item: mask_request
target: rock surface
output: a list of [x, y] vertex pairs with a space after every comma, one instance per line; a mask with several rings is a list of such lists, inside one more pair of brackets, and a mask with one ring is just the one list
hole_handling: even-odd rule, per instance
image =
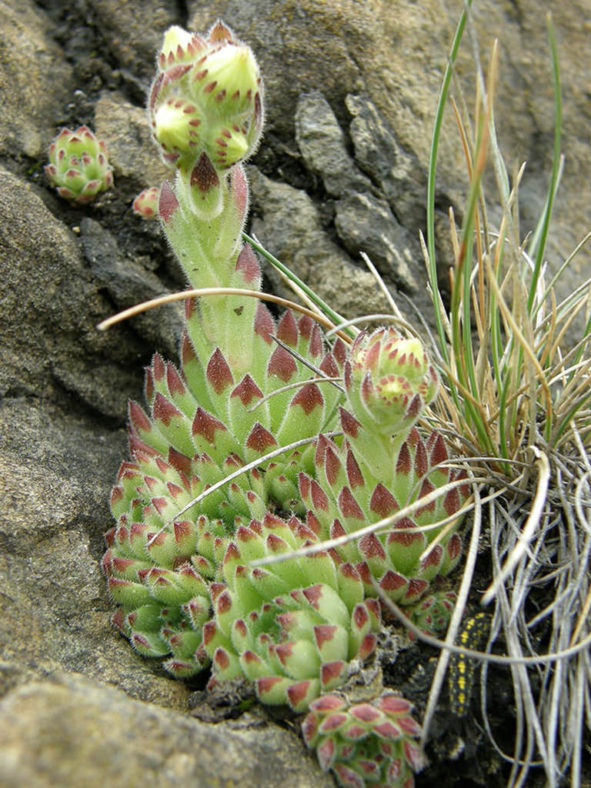
[[[331, 778], [319, 775], [312, 760], [306, 757], [305, 746], [294, 733], [252, 718], [224, 725], [213, 726], [154, 705], [131, 700], [122, 692], [73, 673], [56, 672], [47, 680], [35, 680], [16, 688], [0, 701], [0, 780], [5, 788], [53, 786], [98, 788], [102, 786], [154, 788], [203, 787], [229, 785], [259, 786], [276, 785], [276, 776], [281, 774], [281, 785], [287, 788], [331, 788]], [[41, 757], [31, 759], [31, 751], [37, 751]], [[72, 752], [77, 760], [73, 770]]]
[[[261, 207], [252, 222], [252, 233], [268, 248], [273, 247], [273, 253], [311, 287], [340, 314], [352, 317], [379, 310], [384, 311], [386, 305], [384, 297], [379, 293], [374, 279], [369, 273], [357, 270], [346, 253], [323, 232], [319, 211], [306, 192], [272, 180], [250, 167], [249, 173], [254, 204]], [[287, 297], [291, 297], [291, 290], [279, 281], [278, 275], [272, 270], [267, 273], [276, 288]], [[338, 291], [334, 287], [334, 281], [339, 281]]]
[[346, 138], [328, 101], [320, 91], [314, 91], [310, 93], [300, 93], [295, 115], [295, 130], [296, 140], [308, 171], [320, 175], [327, 193], [335, 197], [341, 197], [348, 192], [368, 191], [371, 187], [370, 181], [356, 169], [352, 158], [346, 149]]
[[[386, 302], [358, 255], [368, 251], [391, 288], [404, 290], [427, 319], [430, 312], [417, 233], [424, 228], [424, 194], [431, 127], [451, 35], [463, 2], [432, 0], [374, 4], [345, 0], [252, 0], [190, 0], [186, 3], [131, 0], [0, 0], [0, 91], [4, 100], [0, 121], [0, 621], [0, 785], [211, 786], [330, 786], [295, 734], [255, 714], [213, 725], [189, 717], [190, 687], [167, 677], [157, 664], [138, 657], [110, 625], [111, 608], [99, 566], [110, 521], [107, 500], [114, 475], [126, 452], [125, 401], [142, 396], [142, 369], [155, 349], [174, 357], [179, 328], [179, 309], [161, 309], [100, 334], [95, 324], [118, 309], [183, 284], [155, 223], [140, 222], [129, 210], [134, 193], [165, 176], [151, 143], [143, 105], [161, 32], [172, 22], [202, 30], [221, 16], [257, 51], [266, 78], [269, 115], [265, 142], [249, 169], [253, 195], [252, 232], [346, 317], [387, 310]], [[500, 38], [499, 136], [511, 166], [529, 160], [522, 196], [522, 231], [531, 229], [546, 188], [553, 127], [552, 92], [544, 16], [534, 0], [475, 3], [474, 20], [485, 63], [494, 35]], [[590, 0], [576, 0], [553, 7], [563, 77], [565, 170], [549, 254], [555, 268], [587, 230], [591, 163], [587, 70]], [[42, 177], [46, 146], [60, 125], [74, 126], [89, 122], [106, 140], [115, 170], [115, 187], [90, 206], [74, 208], [57, 198]], [[464, 168], [451, 112], [443, 132], [437, 198], [439, 228], [450, 204], [461, 205]], [[459, 57], [459, 75], [469, 104], [473, 93], [471, 46], [467, 40]], [[569, 292], [588, 270], [589, 257], [579, 257], [563, 286]], [[433, 767], [421, 776], [419, 785], [443, 784]], [[440, 255], [449, 261], [449, 239], [440, 230]], [[453, 779], [462, 780], [461, 758], [453, 764]], [[486, 785], [500, 785], [491, 763]], [[277, 291], [285, 287], [268, 273]]]
[[[276, 172], [287, 166], [276, 155], [286, 152], [297, 161], [298, 150], [294, 142], [294, 111], [301, 93], [321, 90], [344, 132], [350, 135], [358, 163], [366, 174], [394, 171], [390, 178], [377, 179], [394, 212], [415, 238], [424, 227], [421, 210], [435, 109], [453, 32], [464, 5], [463, 0], [381, 3], [377, 14], [374, 4], [340, 0], [324, 3], [313, 0], [255, 0], [246, 4], [238, 0], [219, 0], [205, 3], [193, 0], [189, 5], [191, 27], [204, 30], [218, 18], [231, 19], [236, 32], [252, 44], [266, 77], [268, 104], [267, 138], [282, 140], [274, 151], [261, 152], [259, 159]], [[548, 188], [554, 118], [551, 65], [545, 17], [536, 1], [482, 0], [474, 5], [475, 40], [465, 39], [458, 61], [459, 80], [452, 86], [455, 98], [462, 87], [467, 107], [472, 108], [475, 95], [473, 49], [477, 46], [486, 67], [494, 38], [499, 39], [499, 80], [496, 116], [501, 146], [511, 173], [524, 161], [528, 162], [526, 181], [521, 191], [523, 235], [534, 229]], [[588, 146], [589, 94], [587, 72], [579, 66], [586, 61], [589, 30], [589, 0], [553, 4], [552, 10], [560, 57], [564, 108], [563, 147], [567, 162], [554, 215], [549, 255], [556, 268], [588, 231], [588, 202], [577, 197], [588, 192], [591, 151]], [[438, 202], [445, 214], [450, 204], [462, 205], [466, 167], [453, 113], [447, 111], [440, 143], [441, 158], [438, 169]], [[377, 158], [368, 169], [367, 154], [359, 143], [359, 117], [371, 118], [372, 132], [387, 137], [372, 148]], [[558, 291], [568, 295], [589, 267], [589, 251], [579, 257]], [[422, 258], [416, 258], [412, 276], [422, 278]], [[361, 97], [366, 109], [361, 113], [358, 102], [347, 96]]]
[[27, 156], [33, 159], [45, 156], [45, 150], [55, 133], [54, 128], [64, 118], [64, 109], [74, 88], [72, 69], [58, 46], [52, 39], [55, 29], [44, 13], [38, 9], [34, 3], [16, 3], [3, 0], [0, 4], [0, 49], [4, 54], [0, 70], [0, 92], [3, 98], [2, 112], [0, 116], [0, 155], [14, 157]]

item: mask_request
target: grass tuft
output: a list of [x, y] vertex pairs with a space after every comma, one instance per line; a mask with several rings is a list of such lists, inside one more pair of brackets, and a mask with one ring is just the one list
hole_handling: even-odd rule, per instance
[[[572, 786], [578, 786], [586, 725], [591, 718], [589, 637], [591, 522], [591, 353], [591, 280], [558, 304], [554, 285], [589, 239], [588, 233], [549, 281], [545, 255], [562, 167], [560, 148], [562, 121], [559, 66], [554, 30], [548, 14], [548, 35], [555, 101], [555, 121], [553, 158], [544, 207], [531, 238], [519, 239], [519, 190], [526, 166], [520, 166], [511, 180], [497, 142], [494, 115], [497, 50], [493, 45], [486, 81], [478, 61], [476, 106], [472, 124], [448, 97], [459, 44], [466, 31], [473, 36], [468, 1], [453, 40], [436, 115], [429, 172], [426, 240], [423, 244], [435, 311], [436, 329], [435, 349], [445, 389], [435, 408], [435, 420], [475, 474], [489, 478], [477, 484], [475, 525], [486, 532], [490, 545], [491, 581], [479, 602], [491, 608], [492, 626], [486, 651], [509, 656], [515, 710], [513, 750], [507, 753], [497, 741], [486, 711], [486, 668], [482, 674], [482, 697], [485, 727], [500, 756], [510, 764], [508, 786], [526, 785], [533, 767], [544, 769], [547, 785], [557, 785], [567, 778]], [[459, 231], [450, 212], [450, 233], [455, 254], [448, 306], [439, 288], [435, 238], [435, 181], [443, 112], [451, 102], [465, 158], [469, 187]], [[484, 173], [491, 166], [498, 183], [494, 203], [502, 219], [494, 231], [489, 220], [491, 198]], [[443, 650], [424, 723], [426, 727], [435, 706], [448, 656]], [[573, 337], [576, 316], [587, 315], [581, 335]], [[446, 645], [452, 644], [461, 610], [447, 633]]]

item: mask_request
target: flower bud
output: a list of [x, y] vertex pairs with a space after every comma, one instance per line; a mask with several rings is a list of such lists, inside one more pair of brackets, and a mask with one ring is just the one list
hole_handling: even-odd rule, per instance
[[435, 397], [438, 387], [437, 373], [429, 361], [421, 342], [417, 338], [406, 339], [391, 328], [380, 328], [370, 335], [363, 333], [358, 336], [351, 348], [349, 360], [345, 367], [345, 383], [349, 408], [362, 425], [371, 431], [383, 435], [409, 432], [423, 410]]
[[160, 187], [154, 186], [143, 190], [140, 194], [137, 195], [132, 204], [133, 213], [145, 219], [154, 219], [158, 218], [158, 206], [160, 195]]
[[250, 48], [240, 42], [222, 22], [216, 22], [205, 39], [176, 27], [170, 28], [165, 35], [162, 49], [158, 56], [158, 72], [152, 87], [149, 105], [150, 119], [154, 136], [165, 162], [174, 164], [190, 174], [199, 160], [204, 168], [204, 154], [215, 170], [226, 170], [253, 153], [261, 134], [263, 117], [261, 80], [258, 65]]
[[94, 199], [97, 194], [113, 186], [113, 174], [107, 158], [106, 148], [103, 141], [99, 141], [88, 127], [82, 126], [74, 131], [64, 128], [48, 148], [50, 162], [44, 169], [49, 180], [56, 188], [61, 197], [80, 204], [88, 203]]

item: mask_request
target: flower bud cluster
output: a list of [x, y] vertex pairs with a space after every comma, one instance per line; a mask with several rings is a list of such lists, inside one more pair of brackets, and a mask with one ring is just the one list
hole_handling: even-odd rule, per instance
[[407, 433], [428, 404], [435, 398], [438, 388], [438, 376], [427, 357], [422, 343], [416, 338], [407, 339], [391, 328], [379, 328], [371, 334], [363, 333], [357, 337], [351, 348], [350, 355], [345, 371], [345, 382], [349, 409], [358, 421], [371, 432], [386, 435]]
[[190, 198], [194, 210], [200, 215], [214, 217], [223, 208], [223, 191], [220, 187], [223, 173], [252, 154], [259, 142], [263, 123], [263, 96], [259, 69], [251, 49], [241, 43], [222, 22], [217, 22], [205, 38], [176, 27], [169, 28], [165, 36], [163, 46], [157, 58], [157, 73], [150, 92], [149, 112], [153, 135], [164, 162], [177, 168], [180, 186]]

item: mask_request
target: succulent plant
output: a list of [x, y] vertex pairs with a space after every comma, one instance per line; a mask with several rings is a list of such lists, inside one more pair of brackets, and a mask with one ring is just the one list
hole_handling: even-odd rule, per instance
[[[293, 348], [329, 378], [341, 374], [346, 350], [340, 340], [330, 349], [325, 348], [318, 326], [308, 316], [297, 319], [288, 311], [277, 324], [265, 306], [250, 297], [216, 296], [199, 305], [187, 301], [186, 330], [181, 343], [181, 369], [156, 355], [147, 371], [145, 393], [150, 415], [134, 402], [130, 407], [132, 461], [123, 463], [110, 502], [118, 524], [108, 535], [109, 549], [103, 563], [112, 596], [122, 605], [114, 621], [144, 655], [169, 656], [165, 666], [177, 676], [199, 671], [207, 657], [189, 652], [185, 644], [198, 641], [209, 610], [208, 582], [221, 582], [220, 566], [228, 541], [237, 528], [270, 511], [304, 513], [298, 498], [298, 475], [302, 468], [312, 472], [314, 446], [290, 451], [244, 474], [175, 519], [175, 515], [194, 498], [231, 472], [273, 450], [336, 426], [339, 391], [332, 386], [314, 382], [318, 375], [296, 361], [286, 348]], [[236, 163], [220, 181], [222, 208], [217, 217], [205, 219], [181, 183], [164, 183], [159, 191], [158, 212], [162, 225], [193, 286], [260, 288], [260, 267], [250, 247], [241, 245], [241, 231], [248, 204], [248, 187], [242, 166]], [[207, 52], [216, 55], [219, 90], [225, 78], [235, 80], [233, 54], [242, 52], [225, 26], [217, 24], [206, 40], [174, 30], [166, 36], [150, 107], [156, 138], [165, 139], [160, 130], [162, 91], [171, 96], [179, 64], [201, 63]], [[211, 105], [208, 98], [199, 107], [217, 123], [222, 102]], [[182, 162], [186, 163], [191, 151], [202, 157], [204, 150], [183, 149]], [[207, 584], [195, 580], [195, 596], [187, 595], [195, 573]], [[178, 593], [161, 598], [164, 585]], [[237, 103], [246, 112], [251, 98]], [[226, 69], [221, 68], [221, 52], [228, 61]], [[286, 347], [274, 343], [273, 335]]]
[[[215, 350], [205, 371], [201, 369], [186, 335], [182, 345], [182, 372], [156, 354], [146, 374], [146, 398], [150, 407], [150, 416], [136, 403], [129, 404], [131, 461], [123, 462], [111, 498], [111, 508], [118, 525], [107, 534], [108, 550], [103, 563], [112, 597], [123, 606], [114, 621], [146, 657], [173, 654], [165, 666], [176, 675], [199, 671], [204, 663], [186, 654], [184, 641], [182, 658], [170, 636], [193, 629], [200, 633], [208, 592], [198, 580], [196, 598], [185, 593], [195, 572], [208, 581], [221, 581], [220, 566], [228, 539], [238, 526], [273, 510], [288, 512], [301, 507], [297, 499], [297, 479], [302, 467], [313, 468], [313, 447], [292, 451], [244, 474], [175, 519], [178, 512], [210, 486], [224, 479], [228, 474], [292, 437], [288, 428], [281, 428], [291, 413], [303, 434], [314, 435], [320, 418], [328, 417], [325, 399], [315, 383], [288, 392], [281, 405], [249, 414], [249, 408], [264, 396], [249, 374], [234, 382], [230, 368], [219, 350]], [[307, 320], [284, 316], [276, 330], [279, 336], [289, 334], [302, 351], [316, 335]], [[269, 388], [277, 385], [274, 369], [285, 370], [284, 360], [261, 339], [267, 354]], [[136, 613], [147, 604], [153, 614], [149, 630], [144, 629], [143, 618]], [[171, 583], [180, 593], [161, 599], [160, 589]], [[273, 326], [271, 315], [261, 310], [266, 330]], [[296, 379], [304, 373], [288, 364], [287, 372]], [[305, 424], [307, 414], [311, 417], [308, 429]]]
[[324, 695], [311, 703], [309, 712], [302, 725], [303, 736], [308, 746], [315, 749], [320, 764], [324, 771], [332, 770], [339, 785], [345, 788], [364, 788], [368, 786], [387, 786], [391, 788], [411, 788], [414, 784], [413, 773], [424, 765], [424, 758], [416, 740], [420, 733], [420, 728], [411, 715], [412, 706], [408, 701], [392, 692], [385, 691], [377, 698], [369, 702], [351, 703], [341, 694], [337, 693]]
[[[457, 600], [457, 594], [453, 591], [446, 591], [440, 590], [429, 594], [423, 598], [416, 605], [411, 608], [409, 616], [411, 620], [423, 633], [434, 637], [441, 638], [445, 635]], [[409, 637], [414, 641], [414, 635], [410, 632]]]
[[[363, 527], [380, 521], [425, 498], [425, 505], [415, 507], [414, 512], [397, 518], [384, 534], [368, 533], [334, 549], [340, 560], [351, 562], [361, 574], [367, 595], [376, 595], [375, 582], [393, 601], [408, 605], [417, 602], [437, 575], [446, 575], [455, 567], [461, 555], [461, 540], [457, 532], [462, 515], [454, 519], [468, 495], [468, 485], [461, 483], [466, 473], [447, 468], [448, 452], [442, 436], [433, 430], [425, 440], [414, 425], [437, 392], [437, 376], [419, 340], [402, 338], [394, 329], [383, 328], [370, 335], [360, 334], [351, 347], [344, 365], [346, 407], [340, 407], [340, 421], [344, 438], [339, 442], [320, 435], [316, 447], [314, 476], [302, 471], [299, 478], [300, 495], [308, 511], [307, 523], [325, 539], [352, 535]], [[435, 492], [449, 483], [453, 486], [440, 495]]]
[[91, 202], [99, 193], [113, 186], [113, 173], [108, 161], [106, 148], [104, 142], [99, 140], [87, 126], [82, 126], [74, 131], [64, 128], [51, 144], [49, 148], [50, 163], [44, 168], [50, 183], [56, 187], [59, 196], [79, 204]]

